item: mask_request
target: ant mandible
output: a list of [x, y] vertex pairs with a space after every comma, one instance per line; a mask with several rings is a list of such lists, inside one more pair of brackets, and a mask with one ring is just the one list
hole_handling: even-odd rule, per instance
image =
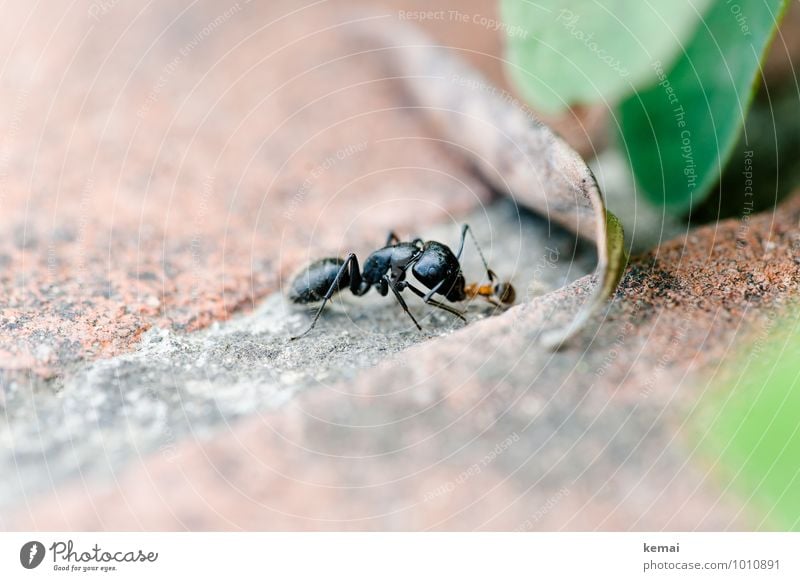
[[[423, 241], [418, 238], [410, 242], [402, 242], [392, 231], [388, 237], [385, 246], [369, 255], [361, 271], [356, 255], [351, 253], [345, 258], [326, 258], [313, 262], [302, 270], [292, 281], [287, 294], [290, 301], [297, 304], [308, 304], [322, 301], [308, 329], [291, 340], [302, 338], [313, 330], [325, 306], [334, 294], [348, 287], [355, 296], [363, 296], [374, 286], [381, 295], [386, 296], [391, 291], [404, 311], [421, 332], [421, 327], [409, 310], [401, 294], [406, 288], [419, 297], [427, 304], [446, 311], [465, 321], [464, 313], [431, 297], [437, 293], [451, 302], [458, 302], [480, 296], [497, 307], [512, 305], [515, 299], [515, 290], [509, 282], [499, 282], [494, 272], [490, 269], [469, 225], [462, 226], [459, 250], [455, 255], [447, 245], [434, 241]], [[489, 284], [466, 284], [459, 261], [464, 248], [467, 231], [471, 235], [487, 273]], [[409, 267], [416, 279], [427, 288], [429, 292], [424, 292], [405, 279]]]

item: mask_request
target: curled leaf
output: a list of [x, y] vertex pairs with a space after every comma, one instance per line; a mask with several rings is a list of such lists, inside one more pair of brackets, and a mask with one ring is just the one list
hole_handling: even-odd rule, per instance
[[593, 296], [586, 302], [571, 324], [564, 328], [547, 330], [542, 336], [542, 342], [549, 347], [557, 347], [574, 335], [615, 290], [627, 261], [622, 226], [616, 218], [606, 210], [603, 198], [593, 174], [576, 152], [537, 119], [512, 96], [493, 86], [471, 67], [413, 27], [386, 19], [373, 19], [352, 25], [358, 34], [379, 42], [381, 51], [385, 53], [415, 104], [436, 126], [444, 139], [462, 150], [483, 178], [496, 190], [507, 193], [530, 208], [596, 244], [598, 252], [597, 283]]

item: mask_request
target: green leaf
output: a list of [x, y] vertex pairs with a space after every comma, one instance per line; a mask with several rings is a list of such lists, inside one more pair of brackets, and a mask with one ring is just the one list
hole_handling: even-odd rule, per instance
[[[694, 442], [698, 442], [708, 460], [716, 466], [719, 479], [762, 514], [768, 526], [784, 530], [800, 530], [800, 425], [797, 420], [800, 403], [800, 368], [796, 356], [800, 348], [800, 336], [797, 313], [791, 311], [775, 315], [768, 334], [759, 336], [753, 344], [745, 345], [720, 368], [730, 370], [717, 380], [717, 387], [709, 391], [701, 401], [693, 418], [691, 434]], [[784, 329], [791, 325], [792, 332], [776, 330], [779, 326]]]
[[637, 181], [648, 198], [675, 213], [681, 213], [703, 200], [717, 181], [740, 133], [759, 73], [762, 58], [786, 6], [785, 0], [756, 0], [739, 3], [735, 0], [717, 0], [673, 68], [657, 61], [652, 66], [660, 78], [653, 86], [627, 99], [619, 108], [621, 134]]
[[680, 52], [680, 46], [691, 37], [711, 0], [685, 0], [646, 2], [633, 2], [627, 0], [501, 0], [501, 12], [506, 25], [508, 72], [525, 98], [535, 107], [544, 112], [555, 113], [572, 104], [606, 101], [616, 102], [636, 89], [654, 83], [656, 78], [651, 63], [656, 60], [669, 64]]

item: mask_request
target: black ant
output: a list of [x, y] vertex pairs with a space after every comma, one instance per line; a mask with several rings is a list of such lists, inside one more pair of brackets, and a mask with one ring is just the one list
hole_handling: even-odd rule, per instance
[[[515, 300], [515, 290], [509, 282], [499, 282], [495, 273], [489, 267], [469, 225], [462, 226], [460, 246], [455, 255], [448, 246], [436, 241], [425, 242], [418, 238], [410, 242], [402, 242], [392, 231], [388, 237], [385, 246], [369, 255], [361, 271], [355, 254], [351, 253], [345, 258], [324, 258], [310, 264], [295, 277], [287, 293], [289, 300], [297, 304], [307, 304], [322, 301], [309, 328], [294, 340], [307, 335], [315, 326], [325, 306], [334, 294], [348, 287], [355, 296], [365, 295], [373, 285], [381, 295], [386, 296], [390, 289], [404, 311], [412, 320], [418, 329], [423, 330], [410, 311], [401, 294], [406, 288], [421, 298], [425, 303], [449, 312], [465, 322], [464, 313], [431, 297], [437, 293], [451, 302], [458, 302], [480, 296], [497, 307], [512, 305]], [[466, 235], [469, 230], [487, 273], [490, 284], [466, 284], [459, 261], [464, 248]], [[409, 267], [416, 279], [428, 289], [427, 294], [405, 279]]]

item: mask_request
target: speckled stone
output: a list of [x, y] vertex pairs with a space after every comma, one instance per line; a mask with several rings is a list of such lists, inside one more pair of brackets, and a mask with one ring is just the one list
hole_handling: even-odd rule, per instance
[[[489, 192], [458, 156], [433, 140], [435, 134], [410, 111], [375, 59], [360, 57], [341, 25], [340, 4], [306, 7], [296, 2], [244, 3], [175, 3], [141, 8], [122, 2], [35, 7], [23, 2], [11, 2], [0, 25], [0, 52], [10, 63], [0, 75], [0, 209], [0, 370], [28, 372], [52, 378], [74, 363], [128, 351], [153, 325], [191, 332], [248, 307], [278, 286], [278, 280], [319, 248], [369, 248], [391, 228], [407, 231], [463, 214], [489, 199]], [[25, 34], [16, 34], [23, 21]]]
[[[522, 304], [496, 317], [475, 316], [466, 328], [438, 318], [423, 336], [409, 333], [401, 316], [374, 303], [326, 316], [319, 343], [290, 346], [284, 336], [306, 319], [278, 308], [283, 277], [313, 255], [371, 250], [391, 227], [410, 234], [479, 214], [493, 196], [457, 153], [438, 142], [376, 60], [356, 54], [340, 22], [361, 15], [350, 2], [190, 3], [57, 5], [5, 4], [0, 37], [0, 168], [0, 405], [5, 413], [2, 437], [4, 481], [0, 528], [32, 530], [330, 529], [675, 530], [748, 528], [759, 522], [696, 451], [685, 420], [698, 396], [715, 385], [715, 372], [737, 340], [759, 332], [774, 311], [798, 297], [798, 197], [769, 214], [694, 230], [632, 261], [614, 300], [577, 339], [557, 352], [543, 351], [536, 342], [541, 331], [568, 320], [592, 290], [584, 247], [566, 244], [560, 256], [578, 259], [564, 277], [572, 283], [553, 293], [529, 272]], [[481, 26], [422, 23], [502, 85], [497, 36]], [[583, 152], [605, 125], [603, 111], [580, 111], [554, 123]], [[49, 418], [47, 438], [21, 438], [30, 434], [37, 411]], [[542, 248], [518, 247], [511, 261], [546, 257]], [[389, 9], [435, 9], [434, 2], [385, 2]], [[488, 12], [485, 1], [461, 3], [462, 12]], [[259, 305], [251, 317], [220, 322]], [[314, 357], [323, 357], [337, 369], [319, 368]], [[109, 471], [84, 470], [100, 459]], [[497, 239], [501, 246], [512, 240], [506, 227]]]
[[595, 284], [590, 276], [490, 318], [402, 351], [403, 369], [380, 367], [366, 370], [344, 383], [327, 383], [299, 395], [278, 410], [243, 421], [202, 441], [184, 440], [167, 454], [152, 455], [104, 488], [97, 483], [67, 487], [19, 518], [15, 525], [43, 529], [189, 529], [306, 530], [327, 529], [654, 530], [721, 530], [771, 527], [730, 491], [697, 451], [687, 421], [693, 405], [705, 390], [717, 388], [714, 374], [737, 340], [759, 332], [782, 306], [797, 298], [800, 282], [798, 261], [800, 196], [796, 196], [773, 213], [698, 229], [632, 261], [613, 302], [576, 340], [556, 353], [537, 348], [537, 333], [574, 313]]

